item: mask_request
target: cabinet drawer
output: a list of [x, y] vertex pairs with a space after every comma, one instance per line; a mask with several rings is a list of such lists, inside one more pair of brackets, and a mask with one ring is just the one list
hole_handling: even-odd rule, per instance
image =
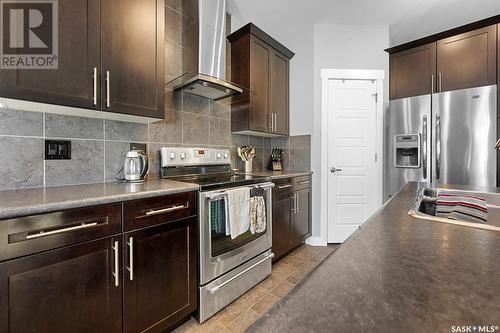
[[277, 195], [280, 195], [285, 193], [292, 192], [293, 188], [292, 179], [290, 178], [286, 178], [288, 179], [279, 179], [274, 181], [275, 185], [273, 189], [273, 193]]
[[196, 215], [196, 192], [188, 192], [177, 194], [132, 201], [124, 202], [124, 230], [129, 231], [171, 221], [172, 221]]
[[114, 204], [80, 208], [0, 221], [0, 261], [52, 249], [59, 247], [120, 233], [121, 229], [121, 203]]
[[311, 176], [307, 175], [309, 176], [303, 176], [297, 177], [293, 179], [294, 190], [297, 190], [309, 188], [311, 187]]

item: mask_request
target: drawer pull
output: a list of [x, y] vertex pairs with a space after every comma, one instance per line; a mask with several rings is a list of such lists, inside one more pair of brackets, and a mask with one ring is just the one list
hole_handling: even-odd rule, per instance
[[97, 221], [92, 223], [81, 223], [80, 225], [64, 228], [48, 231], [41, 231], [37, 233], [33, 234], [26, 235], [26, 239], [32, 239], [49, 236], [51, 235], [74, 231], [85, 229], [97, 226], [98, 225]]
[[145, 215], [148, 216], [158, 215], [161, 214], [171, 212], [188, 208], [188, 205], [178, 205], [176, 206], [172, 206], [167, 208], [155, 210], [151, 210], [146, 212]]
[[305, 184], [309, 184], [311, 182], [308, 180], [306, 181], [300, 181], [299, 184], [301, 185]]
[[278, 189], [283, 189], [292, 187], [292, 185], [288, 184], [289, 185], [284, 185], [278, 186]]

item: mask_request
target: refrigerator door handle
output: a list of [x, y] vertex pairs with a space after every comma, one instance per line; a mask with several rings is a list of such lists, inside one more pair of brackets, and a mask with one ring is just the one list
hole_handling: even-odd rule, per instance
[[441, 162], [441, 118], [439, 114], [436, 114], [436, 148], [435, 146], [436, 152], [436, 180], [439, 180], [440, 176]]
[[422, 163], [423, 165], [423, 178], [427, 180], [427, 115], [423, 115], [423, 126], [422, 130], [423, 144], [422, 149], [423, 155], [422, 153], [423, 159]]

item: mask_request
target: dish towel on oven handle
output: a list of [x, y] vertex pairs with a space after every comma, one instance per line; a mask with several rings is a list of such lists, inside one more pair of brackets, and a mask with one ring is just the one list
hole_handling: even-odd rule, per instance
[[250, 199], [250, 230], [252, 234], [265, 232], [266, 228], [267, 221], [266, 218], [266, 210], [265, 201], [263, 196], [252, 196]]
[[435, 216], [442, 217], [461, 221], [477, 223], [487, 223], [488, 210], [485, 198], [464, 193], [457, 193], [446, 191], [439, 191], [436, 203], [436, 211]]
[[227, 190], [226, 199], [226, 235], [231, 235], [231, 239], [234, 239], [240, 235], [248, 231], [250, 227], [250, 188], [237, 188]]

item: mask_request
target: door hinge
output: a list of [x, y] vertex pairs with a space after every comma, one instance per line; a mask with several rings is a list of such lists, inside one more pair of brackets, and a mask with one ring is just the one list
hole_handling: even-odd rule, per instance
[[375, 97], [375, 102], [378, 103], [378, 93], [375, 93], [371, 95]]
[[375, 159], [374, 157], [375, 161], [376, 163], [378, 158], [377, 154], [376, 152], [375, 155]]

